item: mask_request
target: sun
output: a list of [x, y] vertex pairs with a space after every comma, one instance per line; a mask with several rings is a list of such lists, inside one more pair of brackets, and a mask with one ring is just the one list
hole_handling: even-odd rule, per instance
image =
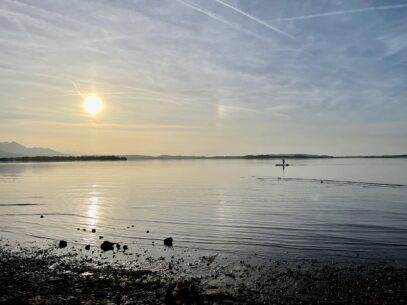
[[99, 113], [103, 110], [103, 103], [101, 99], [95, 95], [89, 95], [85, 98], [84, 103], [84, 107], [86, 112], [92, 115], [95, 115]]

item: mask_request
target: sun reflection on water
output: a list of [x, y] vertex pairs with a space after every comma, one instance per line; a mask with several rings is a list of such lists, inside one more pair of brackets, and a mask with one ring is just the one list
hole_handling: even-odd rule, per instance
[[97, 185], [92, 185], [93, 191], [89, 192], [89, 196], [86, 199], [85, 205], [87, 209], [86, 212], [86, 223], [88, 231], [82, 239], [84, 243], [90, 244], [94, 244], [96, 240], [96, 234], [94, 234], [93, 229], [97, 230], [98, 221], [99, 223], [100, 212], [99, 210], [101, 202], [99, 192], [96, 191]]
[[99, 203], [99, 199], [95, 193], [92, 193], [92, 195], [89, 199], [89, 205], [87, 213], [88, 218], [87, 219], [87, 223], [88, 225], [93, 227], [97, 225], [98, 221], [98, 213]]

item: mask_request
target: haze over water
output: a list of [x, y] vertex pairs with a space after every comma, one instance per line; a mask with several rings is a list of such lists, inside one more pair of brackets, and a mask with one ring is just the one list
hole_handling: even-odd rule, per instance
[[[126, 243], [136, 252], [139, 246], [151, 246], [153, 240], [161, 248], [163, 238], [173, 236], [175, 248], [204, 249], [237, 257], [256, 256], [269, 259], [285, 258], [290, 259], [314, 258], [321, 259], [362, 258], [367, 259], [396, 259], [400, 261], [407, 256], [407, 159], [326, 159], [320, 160], [289, 160], [294, 165], [283, 170], [275, 166], [276, 160], [194, 160], [52, 163], [40, 164], [18, 163], [0, 164], [0, 237], [22, 241], [60, 240], [100, 246], [99, 234], [108, 240]], [[93, 227], [97, 229], [96, 234], [90, 232]]]

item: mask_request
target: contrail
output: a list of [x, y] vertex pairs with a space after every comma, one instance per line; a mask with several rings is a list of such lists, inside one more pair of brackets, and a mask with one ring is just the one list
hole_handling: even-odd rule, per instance
[[82, 96], [80, 97], [84, 97], [84, 96], [79, 90], [77, 86], [74, 81], [71, 81], [72, 84], [77, 93], [77, 95]]
[[186, 1], [182, 0], [175, 0], [178, 2], [182, 4], [191, 8], [192, 9], [202, 13], [203, 14], [220, 22], [240, 31], [244, 32], [249, 35], [261, 40], [269, 43], [270, 41], [266, 39], [266, 38], [259, 35], [241, 27], [222, 18], [210, 11], [204, 9], [196, 5]]
[[258, 18], [243, 11], [238, 8], [231, 5], [220, 0], [214, 0], [217, 2], [239, 13], [260, 24], [273, 31], [283, 35], [291, 39], [296, 40], [293, 36], [269, 24], [262, 20], [258, 19]]
[[361, 13], [370, 11], [383, 10], [389, 10], [407, 8], [407, 4], [399, 4], [397, 5], [392, 5], [380, 6], [364, 8], [347, 10], [337, 11], [328, 12], [324, 13], [307, 15], [301, 16], [292, 17], [280, 18], [270, 20], [270, 22], [277, 21], [284, 21], [299, 20], [310, 19], [329, 16], [339, 15], [350, 14]]

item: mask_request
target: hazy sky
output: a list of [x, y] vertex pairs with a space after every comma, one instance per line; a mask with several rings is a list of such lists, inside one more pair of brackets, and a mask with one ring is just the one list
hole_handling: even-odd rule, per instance
[[[309, 153], [342, 154], [407, 153], [407, 1], [327, 0], [97, 0], [40, 0], [24, 1], [0, 0], [0, 141], [17, 141], [27, 146], [44, 146], [67, 152], [92, 153], [186, 154]], [[104, 112], [93, 117], [83, 112], [83, 97], [93, 92], [104, 101]]]

